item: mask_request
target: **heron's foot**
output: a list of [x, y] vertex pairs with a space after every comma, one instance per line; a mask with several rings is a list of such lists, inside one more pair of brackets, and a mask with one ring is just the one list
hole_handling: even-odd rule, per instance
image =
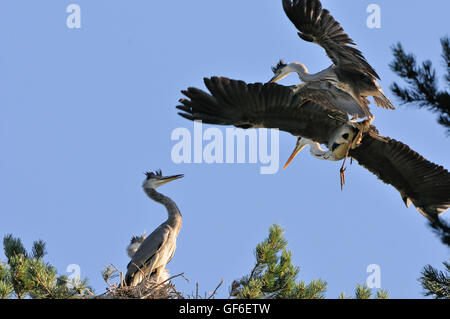
[[351, 145], [351, 148], [354, 149], [358, 147], [361, 143], [363, 136], [363, 134], [369, 131], [370, 129], [371, 124], [374, 119], [374, 117], [369, 117], [369, 118], [361, 122], [356, 123], [355, 129], [356, 127], [358, 130], [358, 132]]
[[343, 189], [344, 184], [345, 186], [345, 173], [346, 169], [343, 164], [340, 170], [340, 180], [341, 192]]
[[350, 148], [353, 149], [358, 148], [356, 147], [360, 146], [362, 138], [363, 135], [362, 130], [359, 130], [356, 136], [353, 141], [350, 145]]
[[357, 123], [357, 128], [362, 131], [365, 132], [369, 131], [371, 123], [373, 122], [374, 118], [375, 117], [368, 117], [368, 118], [362, 121]]

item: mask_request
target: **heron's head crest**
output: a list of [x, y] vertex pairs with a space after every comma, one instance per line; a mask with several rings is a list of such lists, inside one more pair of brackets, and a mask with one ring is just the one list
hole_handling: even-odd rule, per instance
[[169, 176], [163, 176], [161, 170], [157, 170], [154, 172], [149, 172], [145, 173], [146, 177], [146, 178], [143, 183], [144, 190], [145, 189], [155, 189], [160, 186], [183, 177], [185, 175], [181, 174]]
[[148, 180], [155, 177], [162, 177], [162, 172], [161, 170], [157, 170], [154, 172], [147, 172], [145, 173], [146, 177], [147, 181]]
[[276, 66], [272, 67], [272, 70], [274, 74], [276, 74], [285, 67], [288, 65], [281, 59], [280, 60]]
[[138, 243], [142, 243], [144, 241], [145, 237], [145, 233], [142, 235], [133, 235], [131, 239], [130, 244]]
[[133, 258], [135, 254], [140, 247], [142, 243], [145, 239], [145, 232], [143, 235], [137, 236], [136, 235], [132, 237], [130, 243], [127, 247], [126, 249], [127, 253], [130, 258]]

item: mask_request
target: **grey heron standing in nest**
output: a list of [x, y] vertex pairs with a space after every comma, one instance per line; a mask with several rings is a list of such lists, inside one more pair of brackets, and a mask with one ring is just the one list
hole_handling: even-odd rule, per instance
[[[336, 109], [332, 109], [320, 103], [307, 100], [291, 88], [274, 83], [258, 83], [248, 84], [244, 82], [220, 77], [204, 78], [204, 81], [209, 93], [196, 88], [189, 88], [181, 92], [186, 96], [177, 107], [181, 116], [189, 120], [201, 120], [204, 124], [231, 125], [242, 129], [261, 128], [275, 128], [307, 139], [312, 143], [327, 145], [328, 152], [315, 147], [312, 152], [319, 158], [333, 160], [343, 160], [347, 154], [385, 183], [390, 184], [398, 190], [406, 206], [413, 204], [428, 219], [433, 220], [450, 207], [450, 174], [446, 169], [427, 160], [404, 144], [388, 137], [381, 136], [376, 128], [372, 125], [359, 129], [350, 124], [347, 112]], [[349, 148], [361, 132], [361, 140], [358, 147]]]
[[128, 286], [137, 286], [143, 279], [151, 277], [156, 283], [160, 283], [168, 279], [168, 274], [165, 267], [169, 263], [173, 256], [176, 248], [176, 242], [182, 223], [182, 217], [179, 209], [173, 200], [166, 196], [156, 191], [156, 188], [169, 182], [183, 177], [183, 175], [163, 176], [161, 171], [156, 171], [155, 173], [151, 172], [146, 173], [146, 178], [143, 183], [143, 188], [147, 195], [153, 200], [165, 206], [168, 214], [168, 219], [153, 231], [149, 236], [144, 239], [140, 236], [132, 238], [130, 244], [127, 248], [127, 252], [130, 256], [131, 260], [128, 265], [125, 281]]
[[315, 43], [323, 47], [334, 64], [326, 69], [311, 75], [304, 64], [296, 62], [287, 64], [282, 61], [273, 69], [274, 75], [271, 81], [275, 82], [293, 72], [297, 72], [302, 82], [309, 83], [327, 81], [337, 88], [348, 93], [357, 101], [367, 117], [372, 117], [368, 107], [369, 102], [366, 97], [372, 96], [378, 106], [389, 109], [395, 109], [388, 97], [387, 98], [377, 80], [381, 79], [373, 68], [357, 48], [353, 40], [346, 34], [341, 26], [326, 9], [323, 9], [320, 0], [282, 0], [283, 8], [287, 16], [298, 30], [299, 37], [306, 41]]

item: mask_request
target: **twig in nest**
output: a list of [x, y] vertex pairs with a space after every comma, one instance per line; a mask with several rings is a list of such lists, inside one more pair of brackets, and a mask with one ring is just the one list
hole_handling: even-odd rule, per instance
[[216, 293], [219, 287], [223, 284], [224, 280], [222, 279], [221, 281], [215, 289], [208, 298], [209, 299], [211, 299]]
[[167, 282], [174, 278], [182, 276], [180, 277], [182, 277], [186, 279], [184, 276], [184, 273], [182, 273], [172, 276], [171, 277], [156, 285], [157, 287], [161, 285], [163, 285]]
[[110, 263], [110, 265], [114, 267], [117, 272], [119, 273], [120, 277], [120, 282], [119, 286], [122, 287], [123, 287], [125, 282], [123, 276], [124, 278], [123, 273], [123, 272], [118, 269], [114, 264]]

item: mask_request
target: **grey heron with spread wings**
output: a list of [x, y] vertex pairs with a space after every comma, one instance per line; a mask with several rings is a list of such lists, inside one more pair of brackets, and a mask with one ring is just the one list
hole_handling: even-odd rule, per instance
[[[258, 83], [248, 84], [242, 81], [220, 77], [204, 78], [208, 92], [192, 87], [182, 92], [185, 96], [177, 107], [181, 116], [192, 121], [198, 120], [208, 124], [229, 125], [244, 129], [259, 128], [275, 128], [298, 137], [297, 145], [289, 161], [306, 145], [311, 145], [311, 154], [320, 159], [336, 161], [345, 160], [349, 156], [378, 177], [382, 181], [396, 188], [406, 206], [413, 204], [427, 219], [434, 220], [450, 207], [450, 173], [443, 167], [430, 162], [404, 144], [391, 138], [380, 135], [377, 129], [371, 124], [372, 116], [368, 107], [367, 96], [373, 96], [377, 104], [382, 107], [393, 109], [391, 102], [384, 95], [376, 80], [380, 78], [367, 62], [360, 51], [355, 48], [353, 42], [327, 10], [323, 9], [319, 0], [283, 0], [283, 7], [287, 15], [297, 28], [302, 39], [320, 44], [334, 63], [331, 67], [314, 75], [308, 74], [305, 67], [297, 63], [291, 64], [280, 64], [274, 69], [275, 77], [267, 84]], [[290, 72], [298, 72], [306, 83], [293, 86], [285, 86], [274, 83]], [[369, 119], [360, 123], [352, 122], [348, 117]], [[321, 144], [327, 146], [328, 150], [322, 150]]]
[[[450, 207], [450, 173], [443, 167], [430, 162], [404, 144], [388, 137], [381, 136], [373, 125], [360, 129], [356, 128], [350, 123], [346, 112], [329, 108], [325, 105], [305, 99], [290, 87], [272, 83], [260, 83], [248, 84], [244, 82], [221, 77], [204, 78], [208, 92], [192, 87], [182, 92], [185, 96], [177, 107], [181, 116], [189, 120], [199, 120], [206, 124], [229, 125], [244, 129], [259, 128], [274, 128], [290, 133], [295, 136], [300, 136], [313, 146], [312, 151], [313, 155], [319, 158], [331, 160], [342, 160], [347, 154], [385, 183], [390, 184], [398, 190], [404, 203], [408, 206], [412, 203], [428, 219], [433, 220]], [[349, 148], [360, 131], [361, 140], [358, 146]], [[327, 145], [328, 151], [322, 150], [319, 144]]]
[[[299, 37], [306, 41], [315, 43], [323, 47], [334, 64], [326, 69], [311, 75], [304, 64], [296, 62], [287, 64], [281, 61], [272, 69], [275, 75], [270, 82], [275, 82], [295, 71], [304, 83], [301, 87], [304, 95], [317, 102], [322, 102], [317, 98], [323, 98], [323, 94], [332, 89], [327, 88], [317, 91], [318, 84], [325, 82], [341, 95], [350, 95], [359, 105], [358, 109], [353, 107], [349, 112], [354, 118], [373, 117], [368, 107], [369, 102], [366, 97], [372, 96], [378, 106], [389, 109], [394, 109], [394, 107], [378, 83], [379, 77], [375, 70], [367, 61], [352, 39], [346, 34], [341, 26], [326, 9], [323, 9], [320, 0], [282, 0], [283, 8], [287, 16], [297, 29]], [[313, 92], [307, 91], [310, 86]]]
[[[299, 37], [306, 41], [315, 43], [323, 47], [333, 64], [324, 70], [311, 75], [304, 64], [296, 62], [287, 64], [281, 60], [272, 70], [275, 76], [268, 82], [276, 82], [293, 72], [298, 73], [299, 77], [304, 83], [294, 86], [293, 90], [306, 101], [313, 101], [331, 109], [342, 111], [352, 116], [351, 122], [364, 117], [370, 124], [374, 118], [370, 110], [368, 96], [372, 96], [378, 106], [389, 109], [395, 108], [378, 83], [379, 76], [373, 68], [367, 61], [352, 39], [346, 34], [341, 26], [326, 9], [323, 9], [320, 0], [282, 0], [283, 8], [287, 16], [297, 29]], [[305, 145], [310, 144], [313, 155], [321, 150], [316, 143], [298, 137], [296, 146], [285, 166], [286, 167]], [[341, 188], [344, 182], [344, 172], [345, 158], [341, 170]], [[352, 146], [358, 145], [360, 136]]]
[[125, 277], [125, 281], [128, 286], [137, 286], [143, 279], [152, 277], [156, 283], [160, 283], [169, 277], [165, 266], [169, 263], [173, 256], [176, 248], [176, 242], [182, 223], [182, 217], [179, 209], [172, 199], [156, 191], [156, 188], [169, 182], [183, 177], [183, 175], [163, 176], [161, 171], [146, 173], [146, 178], [143, 184], [143, 188], [146, 194], [153, 200], [165, 206], [168, 214], [168, 219], [153, 231], [148, 237], [142, 236], [133, 237], [130, 244], [127, 248], [127, 252], [131, 259], [127, 267], [127, 272]]

